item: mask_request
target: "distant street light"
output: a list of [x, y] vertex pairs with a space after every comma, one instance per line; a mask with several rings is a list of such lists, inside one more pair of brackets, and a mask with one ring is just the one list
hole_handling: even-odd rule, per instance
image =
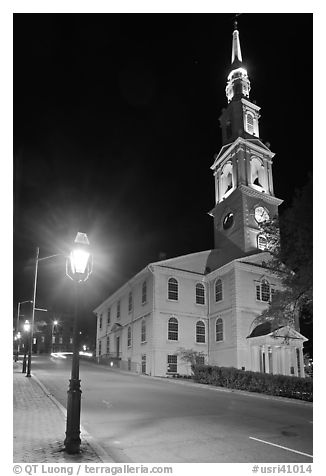
[[22, 369], [22, 373], [25, 373], [26, 371], [26, 357], [29, 339], [28, 338], [28, 333], [29, 333], [31, 328], [30, 324], [28, 320], [26, 320], [23, 327], [24, 331], [24, 343], [23, 341], [24, 347], [24, 352]]
[[34, 281], [33, 296], [32, 319], [30, 337], [30, 343], [29, 348], [28, 359], [27, 372], [26, 377], [31, 377], [31, 359], [32, 355], [33, 337], [34, 330], [35, 314], [35, 310], [40, 311], [47, 311], [46, 309], [42, 309], [36, 308], [36, 298], [37, 282], [38, 268], [38, 264], [40, 261], [47, 260], [54, 257], [58, 256], [62, 256], [62, 254], [56, 254], [45, 257], [39, 258], [39, 247], [36, 248], [35, 264]]
[[51, 342], [52, 353], [55, 352], [54, 339], [54, 330], [55, 326], [59, 325], [57, 320], [54, 320], [52, 324]]
[[[21, 333], [19, 331], [20, 319], [20, 312], [21, 304], [28, 303], [32, 303], [32, 301], [28, 300], [24, 301], [18, 302], [17, 315], [17, 319], [16, 330], [17, 336]], [[17, 339], [16, 339], [18, 344], [17, 347], [16, 359], [18, 360], [19, 358], [20, 337], [17, 337]]]
[[80, 284], [87, 280], [92, 271], [92, 257], [89, 251], [89, 242], [86, 234], [78, 232], [76, 236], [74, 249], [71, 252], [66, 264], [66, 275], [75, 282], [75, 308], [73, 330], [73, 351], [71, 375], [68, 392], [66, 430], [66, 437], [64, 443], [66, 452], [70, 454], [75, 454], [80, 452], [80, 446], [81, 442], [80, 435], [80, 420], [81, 398], [81, 392], [79, 374], [79, 347], [78, 342], [79, 338], [78, 327], [78, 307], [79, 297], [78, 293]]

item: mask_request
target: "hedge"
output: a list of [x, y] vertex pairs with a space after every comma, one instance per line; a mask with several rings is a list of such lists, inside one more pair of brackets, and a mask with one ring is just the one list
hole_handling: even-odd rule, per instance
[[234, 389], [244, 390], [254, 392], [299, 399], [309, 401], [313, 401], [313, 384], [311, 378], [302, 378], [293, 376], [277, 375], [263, 373], [250, 371], [240, 370], [233, 367], [222, 367], [206, 365], [195, 365], [193, 368], [193, 377], [196, 382], [206, 384]]

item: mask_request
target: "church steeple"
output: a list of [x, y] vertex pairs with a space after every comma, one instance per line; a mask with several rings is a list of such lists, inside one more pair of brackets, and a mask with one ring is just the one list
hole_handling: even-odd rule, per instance
[[235, 99], [238, 99], [242, 97], [246, 97], [249, 98], [250, 87], [250, 83], [247, 72], [242, 62], [242, 56], [241, 52], [239, 32], [237, 28], [237, 23], [235, 20], [232, 42], [231, 70], [227, 78], [226, 95], [229, 103], [230, 102]]
[[242, 61], [239, 32], [235, 21], [232, 40], [231, 70], [227, 79], [226, 93], [228, 104], [219, 118], [222, 132], [222, 147], [211, 167], [215, 178], [215, 205], [210, 213], [214, 218], [214, 228], [215, 248], [220, 250], [222, 254], [230, 257], [230, 249], [233, 259], [265, 249], [266, 245], [266, 238], [261, 235], [260, 223], [269, 217], [274, 217], [278, 212], [278, 206], [283, 202], [274, 195], [272, 171], [272, 160], [275, 154], [259, 139], [259, 129], [260, 107], [249, 99], [250, 83], [246, 69]]

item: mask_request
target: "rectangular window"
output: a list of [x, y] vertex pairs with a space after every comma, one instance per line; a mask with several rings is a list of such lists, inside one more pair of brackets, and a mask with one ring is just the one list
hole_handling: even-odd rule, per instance
[[177, 373], [177, 355], [171, 355], [171, 354], [167, 356], [167, 373]]
[[101, 352], [102, 348], [101, 350], [102, 345], [101, 347], [101, 341], [99, 341], [98, 352], [99, 350], [99, 355], [101, 355]]
[[99, 329], [102, 329], [102, 315], [100, 315], [99, 320]]
[[132, 292], [129, 292], [128, 303], [128, 312], [131, 312], [132, 310], [133, 301]]
[[44, 343], [45, 341], [45, 336], [42, 336], [41, 338], [41, 342]]
[[59, 344], [63, 344], [63, 337], [59, 337]]
[[143, 344], [146, 340], [146, 322], [144, 319], [141, 324], [141, 341]]
[[146, 354], [142, 354], [141, 359], [141, 365], [142, 373], [145, 374], [146, 374]]
[[144, 281], [142, 287], [142, 304], [145, 304], [147, 300], [147, 283], [148, 282]]
[[107, 354], [111, 353], [110, 352], [110, 338], [111, 337], [107, 336]]
[[56, 337], [54, 336], [52, 336], [52, 342], [54, 345], [56, 341]]
[[132, 359], [128, 358], [128, 371], [131, 371], [131, 360]]
[[121, 312], [120, 311], [120, 299], [117, 303], [117, 319], [120, 319]]
[[71, 336], [69, 339], [69, 343], [72, 344], [73, 344], [73, 339]]
[[107, 313], [107, 323], [109, 326], [111, 319], [111, 308], [108, 308]]

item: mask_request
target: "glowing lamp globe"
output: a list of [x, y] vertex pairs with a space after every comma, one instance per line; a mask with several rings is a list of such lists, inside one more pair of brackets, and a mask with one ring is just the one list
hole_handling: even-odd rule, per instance
[[67, 263], [67, 275], [72, 279], [78, 282], [86, 281], [91, 273], [92, 271], [92, 257], [89, 250], [90, 245], [86, 234], [84, 233], [78, 232], [76, 238], [74, 242], [74, 247], [69, 256]]
[[23, 327], [24, 327], [24, 331], [27, 332], [29, 332], [30, 328], [30, 324], [28, 320], [26, 320]]

